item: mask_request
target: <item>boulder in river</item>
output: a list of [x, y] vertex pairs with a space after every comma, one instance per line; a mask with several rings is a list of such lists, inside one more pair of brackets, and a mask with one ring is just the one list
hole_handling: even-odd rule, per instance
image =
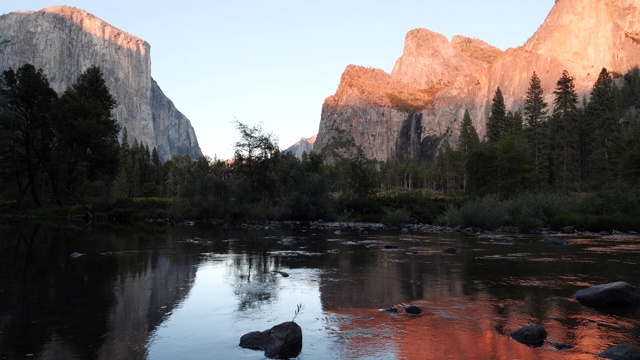
[[627, 344], [622, 344], [607, 349], [601, 353], [596, 356], [603, 358], [613, 359], [620, 360], [640, 360], [640, 349]]
[[418, 307], [413, 305], [410, 305], [404, 308], [405, 312], [410, 314], [417, 315], [421, 313], [422, 312], [421, 308]]
[[511, 332], [510, 337], [515, 340], [526, 345], [533, 346], [542, 346], [544, 342], [547, 337], [547, 333], [543, 327], [538, 325], [528, 325], [521, 328], [515, 330]]
[[266, 358], [275, 359], [286, 359], [296, 357], [300, 354], [302, 347], [302, 331], [299, 325], [292, 321], [282, 323], [262, 332], [258, 331], [251, 332], [246, 334], [241, 337], [239, 346], [254, 350], [264, 350]]
[[605, 308], [620, 306], [637, 306], [640, 300], [640, 297], [636, 289], [628, 283], [621, 281], [593, 286], [577, 291], [573, 296], [573, 298], [586, 305], [594, 307], [607, 307]]

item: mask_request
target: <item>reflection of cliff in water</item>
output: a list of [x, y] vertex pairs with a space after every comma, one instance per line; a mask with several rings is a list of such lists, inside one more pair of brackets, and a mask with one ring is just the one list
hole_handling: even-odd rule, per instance
[[[3, 235], [0, 243], [0, 358], [21, 358], [34, 353], [38, 358], [75, 359], [137, 359], [145, 357], [147, 340], [150, 334], [188, 293], [195, 277], [197, 253], [167, 251], [175, 242], [171, 231], [152, 231], [145, 229], [144, 233], [129, 229], [122, 231], [107, 229], [55, 228], [34, 224], [0, 225]], [[69, 255], [75, 252], [86, 254], [74, 259]]]

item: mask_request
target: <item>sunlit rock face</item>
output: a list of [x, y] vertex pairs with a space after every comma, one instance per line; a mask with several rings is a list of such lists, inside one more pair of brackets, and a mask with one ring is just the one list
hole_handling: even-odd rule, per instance
[[[326, 99], [324, 104], [315, 151], [319, 151], [334, 138], [338, 136], [353, 138], [354, 142], [362, 147], [367, 156], [380, 160], [398, 159], [397, 153], [372, 148], [395, 149], [402, 124], [401, 119], [417, 113], [421, 114], [420, 150], [412, 149], [413, 153], [432, 156], [433, 152], [424, 152], [426, 141], [432, 149], [435, 141], [440, 147], [446, 139], [452, 145], [456, 145], [464, 110], [468, 109], [480, 136], [484, 136], [491, 100], [497, 87], [501, 88], [507, 109], [511, 111], [522, 109], [531, 76], [535, 70], [541, 80], [548, 103], [552, 106], [554, 86], [565, 69], [573, 76], [579, 96], [588, 95], [603, 66], [612, 72], [623, 73], [640, 63], [640, 3], [632, 0], [558, 0], [545, 21], [531, 38], [523, 46], [501, 51], [479, 40], [455, 36], [449, 44], [445, 36], [423, 29], [413, 30], [407, 34], [404, 51], [390, 75], [376, 69], [371, 69], [360, 77], [346, 76], [351, 68], [345, 70], [336, 94]], [[386, 82], [378, 82], [381, 88], [361, 92], [362, 84], [373, 84], [372, 78], [383, 78], [385, 74], [389, 82], [397, 81], [405, 85], [402, 92], [394, 92], [396, 104], [371, 100], [371, 94], [385, 93]], [[396, 105], [413, 98], [418, 92], [426, 95], [411, 108]], [[392, 134], [374, 142], [362, 134]], [[357, 116], [362, 114], [380, 114], [380, 116]]]
[[28, 62], [44, 70], [53, 89], [61, 93], [77, 80], [80, 73], [93, 65], [100, 66], [107, 84], [118, 104], [114, 114], [120, 124], [127, 129], [130, 140], [137, 139], [151, 148], [156, 147], [162, 159], [167, 161], [173, 154], [186, 154], [197, 158], [201, 153], [194, 131], [188, 119], [181, 114], [155, 83], [151, 76], [150, 44], [117, 28], [80, 9], [64, 6], [55, 6], [32, 12], [15, 12], [0, 16], [0, 70], [15, 69]]

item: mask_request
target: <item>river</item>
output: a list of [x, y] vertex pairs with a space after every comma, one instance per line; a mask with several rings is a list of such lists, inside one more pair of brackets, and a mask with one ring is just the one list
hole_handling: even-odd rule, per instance
[[[275, 225], [252, 230], [231, 230], [219, 226], [152, 224], [125, 226], [17, 222], [0, 224], [0, 359], [264, 359], [263, 353], [238, 347], [240, 336], [250, 331], [263, 330], [293, 318], [303, 329], [304, 341], [300, 359], [589, 359], [610, 346], [625, 343], [640, 346], [640, 316], [636, 313], [614, 316], [581, 305], [570, 297], [574, 292], [587, 286], [621, 280], [639, 286], [640, 238], [632, 235], [586, 235], [570, 237], [568, 245], [546, 245], [538, 235], [493, 235], [469, 236], [461, 233], [365, 232], [324, 230], [303, 226]], [[559, 351], [549, 344], [533, 349], [509, 338], [510, 331], [528, 324], [544, 325], [551, 341], [573, 345], [572, 349]], [[423, 312], [416, 316], [401, 311], [408, 304], [419, 306]], [[379, 310], [390, 306], [400, 309], [396, 314]], [[455, 255], [442, 252], [447, 247], [455, 247]]]

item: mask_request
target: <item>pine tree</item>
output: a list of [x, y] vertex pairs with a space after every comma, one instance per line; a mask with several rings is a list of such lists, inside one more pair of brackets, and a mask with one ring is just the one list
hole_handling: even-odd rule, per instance
[[468, 180], [468, 174], [467, 167], [468, 163], [469, 153], [475, 150], [479, 145], [479, 140], [477, 132], [473, 124], [470, 116], [468, 110], [465, 111], [460, 132], [460, 139], [459, 144], [458, 151], [462, 153], [464, 173], [463, 187], [466, 193], [466, 191]]
[[592, 147], [589, 152], [585, 154], [586, 162], [589, 166], [590, 173], [596, 182], [608, 184], [610, 179], [616, 176], [616, 165], [618, 157], [617, 145], [619, 144], [620, 128], [618, 121], [618, 111], [613, 81], [606, 68], [603, 68], [592, 90], [590, 100], [586, 107], [585, 116], [585, 121], [589, 127], [586, 133], [592, 134], [593, 137], [584, 141], [591, 143]]
[[546, 155], [548, 134], [546, 133], [544, 124], [547, 120], [547, 111], [548, 105], [544, 98], [544, 90], [541, 85], [541, 82], [535, 71], [531, 78], [525, 101], [524, 111], [525, 131], [525, 135], [532, 151], [532, 155], [536, 172], [539, 176], [543, 177], [548, 173], [547, 153]]
[[551, 120], [551, 128], [553, 139], [550, 159], [551, 163], [550, 179], [557, 186], [562, 189], [568, 189], [577, 182], [578, 170], [578, 118], [577, 95], [573, 78], [565, 70], [556, 85], [553, 113]]
[[470, 151], [474, 148], [479, 144], [479, 140], [477, 132], [473, 124], [468, 110], [465, 110], [461, 127], [460, 133], [459, 150], [462, 151], [465, 156], [466, 157]]
[[498, 142], [505, 132], [507, 127], [506, 109], [503, 96], [501, 91], [498, 86], [494, 95], [492, 102], [491, 109], [491, 113], [489, 118], [487, 122], [487, 135], [488, 141], [494, 143]]

